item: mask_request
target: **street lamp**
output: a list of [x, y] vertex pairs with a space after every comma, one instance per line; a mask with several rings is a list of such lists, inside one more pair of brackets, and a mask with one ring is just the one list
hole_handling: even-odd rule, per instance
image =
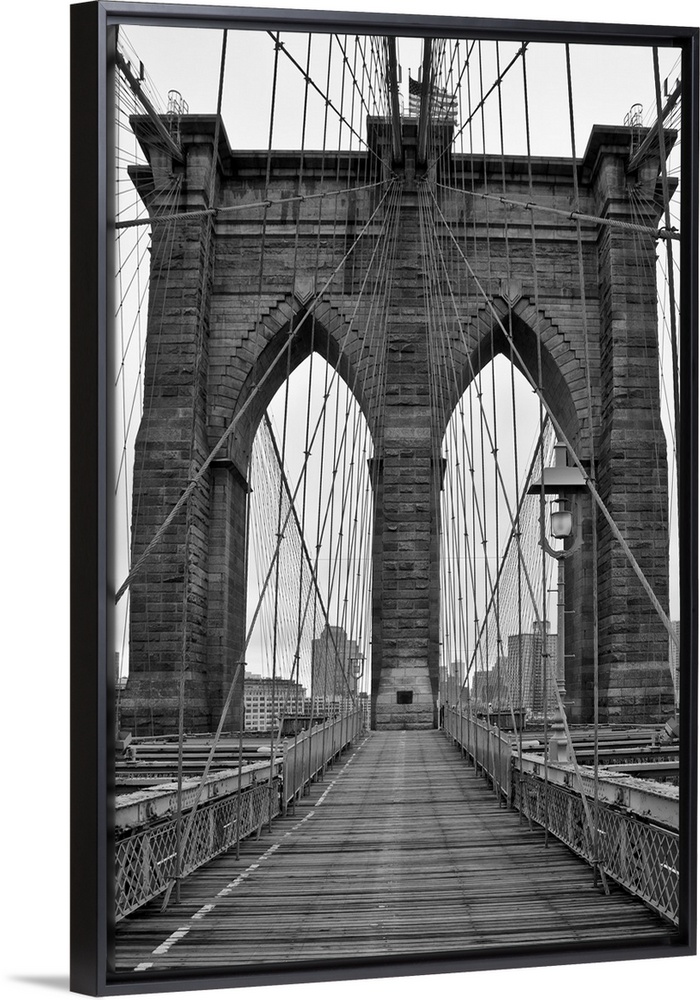
[[355, 695], [357, 692], [357, 683], [364, 673], [364, 655], [357, 655], [349, 658], [350, 672], [355, 682]]
[[565, 691], [565, 584], [564, 561], [576, 552], [582, 543], [582, 526], [580, 517], [575, 519], [574, 512], [568, 505], [568, 496], [574, 500], [576, 495], [586, 490], [586, 481], [578, 468], [567, 466], [567, 446], [558, 442], [554, 447], [555, 462], [554, 466], [544, 468], [541, 480], [533, 483], [528, 492], [532, 494], [557, 494], [552, 504], [550, 523], [551, 532], [554, 538], [564, 540], [572, 537], [575, 528], [576, 534], [568, 548], [554, 549], [545, 536], [543, 527], [539, 544], [557, 561], [558, 569], [557, 650], [556, 679], [559, 696], [548, 749], [550, 762], [564, 762], [569, 760], [562, 708]]
[[561, 506], [556, 510], [552, 509], [551, 513], [550, 522], [552, 535], [558, 539], [565, 539], [571, 536], [573, 529], [573, 513], [563, 506], [563, 502], [561, 498], [557, 501]]

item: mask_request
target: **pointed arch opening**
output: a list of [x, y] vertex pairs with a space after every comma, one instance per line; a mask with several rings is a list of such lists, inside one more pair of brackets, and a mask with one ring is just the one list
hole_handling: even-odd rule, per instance
[[[232, 445], [232, 456], [239, 469], [244, 470], [248, 467], [254, 439], [264, 415], [285, 384], [312, 354], [323, 359], [351, 391], [366, 419], [371, 422], [371, 412], [365, 388], [368, 378], [369, 362], [354, 332], [338, 314], [328, 306], [318, 303], [313, 307], [303, 305], [296, 298], [285, 300], [267, 316], [261, 317], [250, 334], [250, 343], [246, 350], [236, 352], [236, 366], [244, 375], [243, 384], [235, 390], [236, 404], [232, 415], [238, 422]], [[235, 415], [243, 410], [242, 417]]]
[[[587, 348], [560, 329], [542, 312], [538, 314], [529, 300], [522, 298], [512, 307], [508, 307], [504, 300], [497, 298], [492, 305], [492, 311], [477, 324], [471, 350], [465, 357], [460, 371], [459, 392], [464, 394], [490, 363], [501, 356], [519, 372], [534, 395], [540, 386], [542, 401], [577, 451], [588, 452], [588, 406], [586, 360], [588, 354], [590, 387], [595, 389], [598, 347], [592, 339]], [[594, 430], [598, 419], [598, 407], [594, 392], [591, 400]]]
[[366, 705], [370, 686], [372, 507], [372, 436], [360, 403], [344, 376], [349, 366], [331, 365], [317, 349], [297, 362], [262, 414], [251, 449], [247, 527], [247, 625], [245, 723], [247, 730], [298, 732], [328, 718]]
[[544, 674], [546, 660], [541, 653], [555, 647], [555, 600], [551, 592], [552, 560], [543, 560], [539, 545], [542, 515], [548, 529], [549, 503], [542, 511], [539, 497], [527, 493], [543, 466], [551, 465], [555, 435], [548, 417], [529, 381], [504, 353], [494, 352], [481, 366], [459, 400], [448, 423], [441, 446], [445, 469], [441, 498], [440, 579], [441, 704], [445, 705], [470, 704], [477, 714], [497, 714], [506, 721], [541, 716], [554, 702], [554, 691]]

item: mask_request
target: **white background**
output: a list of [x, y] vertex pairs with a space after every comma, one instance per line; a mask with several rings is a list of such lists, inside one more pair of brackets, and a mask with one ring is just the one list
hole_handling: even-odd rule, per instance
[[[68, 351], [69, 5], [68, 0], [12, 0], [2, 8], [2, 187], [4, 204], [0, 228], [2, 255], [2, 420], [4, 451], [1, 497], [3, 530], [0, 584], [2, 691], [1, 750], [3, 812], [0, 875], [0, 951], [3, 956], [3, 995], [10, 998], [38, 998], [68, 991], [68, 766], [69, 744], [68, 690], [69, 358]], [[473, 991], [495, 997], [590, 999], [632, 994], [640, 998], [690, 995], [699, 980], [700, 964], [696, 958], [466, 974], [437, 977], [265, 988], [224, 992], [237, 1000], [342, 998], [435, 995], [458, 998]], [[480, 7], [450, 0], [384, 2], [377, 8], [386, 12], [648, 23], [699, 23], [696, 4], [591, 0], [577, 7], [540, 0], [497, 0]], [[308, 2], [309, 9], [373, 10], [372, 1]], [[257, 0], [257, 7], [293, 7], [292, 2]], [[217, 996], [208, 990], [195, 996]]]

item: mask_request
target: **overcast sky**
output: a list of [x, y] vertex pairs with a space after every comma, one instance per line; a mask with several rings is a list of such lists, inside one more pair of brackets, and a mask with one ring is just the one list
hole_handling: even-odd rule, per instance
[[[640, 102], [649, 113], [654, 109], [654, 81], [651, 48], [630, 46], [571, 45], [572, 82], [578, 150], [581, 155], [592, 124], [621, 124], [632, 105]], [[122, 29], [134, 46], [165, 101], [169, 90], [179, 90], [193, 113], [212, 113], [216, 110], [222, 33], [218, 31], [126, 26]], [[266, 32], [229, 32], [223, 114], [231, 143], [242, 148], [267, 148], [273, 41]], [[569, 156], [570, 151], [566, 64], [563, 45], [531, 44], [528, 56], [532, 151], [538, 155]], [[274, 145], [283, 148], [298, 148], [301, 115], [291, 113], [303, 90], [300, 72], [284, 59], [280, 63]], [[520, 68], [505, 77], [503, 92], [506, 153], [525, 152]], [[398, 58], [403, 70], [400, 90], [406, 104], [409, 70], [416, 77], [423, 57], [420, 39], [398, 39]], [[319, 85], [324, 86], [327, 46], [326, 38], [317, 35], [312, 46], [312, 75]], [[484, 85], [486, 90], [497, 77], [493, 43], [482, 43]], [[307, 35], [285, 32], [282, 39], [302, 65], [306, 58]], [[678, 53], [668, 48], [659, 52], [662, 81], [672, 70]], [[501, 42], [501, 68], [506, 66], [519, 44]], [[487, 105], [495, 111], [497, 102], [493, 98]], [[308, 148], [321, 146], [309, 139]]]

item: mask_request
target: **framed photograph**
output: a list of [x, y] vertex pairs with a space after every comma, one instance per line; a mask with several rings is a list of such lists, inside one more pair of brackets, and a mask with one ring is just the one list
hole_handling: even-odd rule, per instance
[[89, 996], [323, 982], [696, 954], [697, 602], [698, 28], [140, 3], [89, 2], [71, 7], [72, 737], [71, 989]]

